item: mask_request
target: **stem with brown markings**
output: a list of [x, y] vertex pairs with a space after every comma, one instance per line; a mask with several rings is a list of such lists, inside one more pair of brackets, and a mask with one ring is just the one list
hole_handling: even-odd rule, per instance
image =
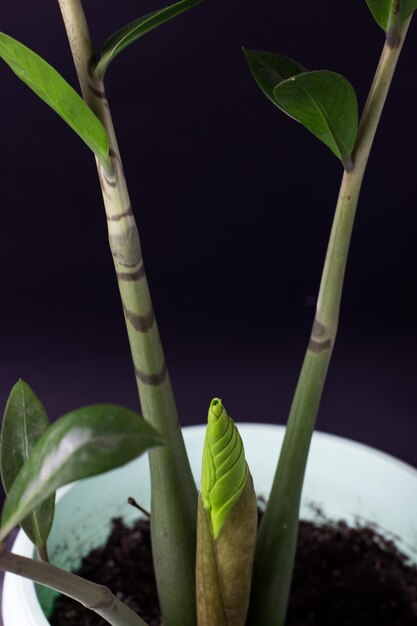
[[81, 0], [58, 0], [62, 13], [84, 99], [102, 122], [109, 136], [111, 168], [108, 172], [97, 162], [107, 219], [110, 246], [116, 271], [129, 339], [143, 416], [164, 436], [167, 446], [149, 452], [152, 484], [151, 521], [153, 554], [160, 600], [165, 626], [195, 626], [195, 559], [197, 492], [186, 453], [166, 364], [153, 309], [143, 262], [138, 231], [131, 206], [114, 129], [103, 83], [94, 74], [96, 59]]
[[55, 590], [74, 599], [95, 612], [113, 626], [147, 626], [146, 622], [119, 600], [105, 587], [89, 581], [61, 569], [49, 563], [37, 561], [8, 552], [1, 552], [0, 557], [0, 569], [26, 578]]
[[309, 448], [337, 332], [342, 291], [351, 236], [361, 186], [373, 140], [409, 24], [411, 17], [400, 27], [394, 48], [390, 38], [386, 41], [362, 117], [353, 154], [353, 169], [344, 173], [336, 209], [321, 281], [316, 314], [309, 343], [292, 404], [284, 440], [268, 504], [258, 534], [250, 610], [248, 624], [252, 626], [284, 626], [293, 567], [298, 530], [298, 521], [302, 486]]

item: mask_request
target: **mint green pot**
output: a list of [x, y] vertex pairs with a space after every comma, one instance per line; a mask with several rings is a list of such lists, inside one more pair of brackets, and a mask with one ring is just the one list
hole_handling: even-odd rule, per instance
[[[374, 524], [384, 534], [395, 540], [398, 547], [417, 564], [417, 470], [386, 454], [358, 443], [316, 431], [312, 443], [304, 488], [301, 514], [304, 519], [315, 519], [317, 508], [328, 518], [334, 520], [343, 519], [353, 524], [357, 521]], [[113, 517], [122, 516], [129, 523], [137, 517], [136, 510], [127, 504], [127, 497], [132, 496], [146, 508], [150, 503], [148, 460], [145, 456], [127, 465], [107, 474], [70, 485], [60, 491], [55, 520], [49, 543], [49, 551], [52, 562], [67, 569], [77, 567], [83, 555], [106, 540]], [[43, 588], [36, 589], [30, 581], [8, 573], [5, 578], [2, 607], [4, 626], [50, 626], [47, 617], [54, 594]], [[245, 445], [246, 455], [253, 477], [257, 494], [268, 496], [284, 432], [284, 427], [269, 425], [241, 424], [239, 428]], [[184, 428], [185, 440], [195, 478], [199, 483], [205, 426]], [[19, 532], [12, 551], [27, 556], [32, 556], [33, 548], [25, 534]]]

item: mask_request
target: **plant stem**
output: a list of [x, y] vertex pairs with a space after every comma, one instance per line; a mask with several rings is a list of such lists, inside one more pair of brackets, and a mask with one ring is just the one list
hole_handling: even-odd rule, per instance
[[78, 576], [65, 571], [49, 563], [37, 561], [8, 552], [1, 552], [0, 557], [0, 569], [32, 580], [66, 595], [81, 603], [87, 608], [94, 611], [113, 626], [147, 626], [146, 622], [119, 600], [105, 587], [86, 580]]
[[36, 547], [39, 559], [42, 561], [47, 562], [49, 562], [49, 558], [47, 546], [45, 543], [44, 545], [38, 546]]
[[300, 502], [305, 469], [309, 448], [337, 330], [344, 277], [353, 225], [362, 182], [372, 144], [410, 20], [399, 29], [397, 44], [392, 48], [392, 41], [386, 42], [381, 57], [361, 120], [353, 156], [353, 170], [344, 172], [322, 275], [316, 313], [310, 339], [291, 408], [284, 440], [269, 500], [259, 531], [256, 550], [251, 602], [248, 624], [252, 626], [284, 626], [297, 540]]
[[149, 453], [152, 485], [151, 519], [152, 547], [160, 601], [165, 626], [195, 626], [195, 560], [197, 493], [185, 448], [167, 368], [153, 309], [143, 262], [138, 232], [131, 206], [114, 129], [103, 83], [94, 74], [96, 59], [86, 19], [80, 0], [59, 0], [83, 96], [86, 102], [103, 123], [109, 136], [111, 171], [104, 171], [102, 165], [97, 164], [107, 218], [110, 246], [115, 266], [127, 328], [143, 416], [164, 436], [167, 445]]

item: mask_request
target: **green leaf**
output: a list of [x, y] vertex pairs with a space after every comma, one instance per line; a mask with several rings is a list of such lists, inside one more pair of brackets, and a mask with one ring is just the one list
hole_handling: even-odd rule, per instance
[[[0, 457], [1, 475], [6, 495], [10, 492], [14, 482], [22, 467], [28, 459], [31, 451], [40, 437], [49, 426], [49, 421], [43, 406], [38, 398], [29, 386], [20, 379], [13, 388], [9, 396], [3, 418], [1, 440]], [[45, 545], [53, 522], [55, 494], [52, 494], [21, 523], [22, 527], [32, 542], [39, 547]]]
[[181, 1], [169, 6], [146, 15], [125, 26], [112, 35], [104, 44], [101, 51], [101, 57], [95, 69], [95, 74], [102, 79], [111, 61], [124, 49], [141, 37], [180, 14], [200, 3], [203, 0], [181, 0]]
[[384, 31], [388, 31], [392, 23], [393, 23], [399, 26], [417, 9], [417, 0], [366, 0], [368, 6], [374, 18], [378, 24]]
[[417, 0], [402, 0], [400, 4], [400, 24], [404, 22], [417, 8]]
[[328, 71], [316, 71], [303, 73], [283, 81], [274, 88], [273, 97], [278, 107], [290, 116], [302, 124], [331, 149], [336, 156], [340, 158], [347, 169], [351, 168], [351, 155], [357, 135], [358, 123], [358, 107], [355, 91], [349, 82], [341, 75]]
[[211, 402], [208, 414], [208, 424], [205, 439], [203, 453], [202, 479], [201, 492], [205, 508], [210, 519], [214, 535], [217, 537], [228, 515], [237, 501], [245, 485], [248, 475], [248, 468], [245, 460], [243, 444], [237, 428], [219, 399], [215, 398]]
[[274, 88], [281, 82], [298, 74], [306, 72], [305, 68], [287, 57], [271, 52], [253, 50], [242, 48], [251, 71], [258, 85], [265, 95], [276, 105], [273, 95]]
[[108, 159], [109, 143], [107, 134], [101, 122], [78, 94], [62, 77], [59, 73], [44, 60], [31, 50], [16, 40], [4, 33], [0, 33], [0, 56], [10, 67], [17, 76], [25, 83], [73, 129], [96, 155], [99, 160], [107, 167]]
[[279, 108], [305, 126], [331, 149], [342, 161], [348, 170], [351, 166], [351, 154], [356, 139], [358, 124], [358, 108], [356, 96], [353, 88], [347, 80], [338, 74], [327, 71], [308, 72], [298, 63], [282, 55], [264, 51], [244, 50], [251, 71], [262, 92]]
[[0, 541], [36, 507], [59, 487], [76, 480], [96, 475], [126, 464], [149, 448], [162, 444], [162, 439], [153, 428], [133, 411], [114, 405], [94, 405], [71, 412], [62, 417], [43, 434], [33, 449], [29, 459], [19, 473], [8, 495], [3, 511]]
[[366, 0], [368, 6], [374, 18], [378, 24], [382, 28], [386, 31], [388, 27], [390, 19], [391, 14], [392, 0]]

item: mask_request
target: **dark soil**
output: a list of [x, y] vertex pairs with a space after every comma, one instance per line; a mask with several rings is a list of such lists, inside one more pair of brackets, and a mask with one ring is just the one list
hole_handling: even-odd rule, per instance
[[[393, 543], [384, 539], [370, 528], [350, 528], [345, 523], [317, 525], [301, 522], [293, 585], [286, 626], [417, 626], [417, 568], [407, 566], [405, 557], [400, 554]], [[151, 626], [157, 626], [161, 624], [152, 563], [148, 521], [141, 520], [131, 529], [127, 529], [120, 520], [114, 520], [112, 533], [105, 547], [94, 551], [84, 559], [78, 574], [107, 586], [123, 601], [139, 614]], [[50, 620], [51, 626], [108, 626], [104, 620], [63, 595], [57, 600], [54, 613]]]

